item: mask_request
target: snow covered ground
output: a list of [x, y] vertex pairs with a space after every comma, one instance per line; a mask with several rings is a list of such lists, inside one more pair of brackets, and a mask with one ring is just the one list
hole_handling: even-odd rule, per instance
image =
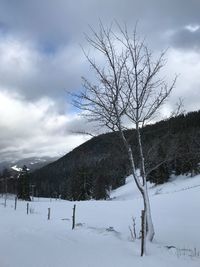
[[[0, 267], [127, 267], [131, 266], [142, 267], [169, 267], [173, 266], [188, 267], [200, 267], [200, 175], [192, 178], [179, 177], [164, 185], [156, 186], [149, 185], [151, 205], [156, 234], [153, 244], [148, 244], [148, 255], [142, 258], [140, 256], [140, 240], [131, 241], [129, 227], [132, 223], [132, 217], [136, 217], [136, 230], [138, 236], [140, 229], [140, 213], [142, 206], [142, 201], [131, 177], [127, 177], [127, 184], [110, 193], [112, 200], [106, 201], [88, 201], [76, 202], [76, 220], [77, 226], [75, 230], [71, 230], [71, 221], [73, 202], [60, 200], [38, 199], [30, 203], [31, 214], [26, 215], [26, 202], [18, 201], [17, 210], [14, 210], [14, 199], [10, 198], [7, 202], [7, 207], [3, 206], [4, 200], [0, 197]], [[51, 207], [51, 220], [47, 220], [47, 209]]]

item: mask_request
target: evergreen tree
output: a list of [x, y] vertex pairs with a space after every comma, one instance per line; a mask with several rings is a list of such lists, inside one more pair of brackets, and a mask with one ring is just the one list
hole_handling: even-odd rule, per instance
[[22, 169], [18, 178], [18, 195], [17, 193], [18, 198], [24, 200], [31, 201], [30, 196], [29, 179], [29, 177], [28, 168], [24, 165]]
[[157, 184], [162, 184], [168, 181], [169, 177], [169, 171], [168, 167], [166, 163], [164, 163], [161, 165], [156, 169], [152, 171], [149, 175], [148, 180], [149, 180], [154, 183]]
[[[170, 174], [168, 163], [166, 160], [167, 154], [166, 156], [167, 150], [166, 145], [161, 143], [160, 142], [158, 146], [156, 149], [156, 156], [154, 157], [154, 161], [159, 165], [156, 169], [152, 170], [148, 176], [148, 180], [156, 184], [161, 184], [167, 182], [169, 178]], [[157, 163], [161, 163], [160, 165]]]
[[83, 166], [78, 168], [71, 181], [71, 199], [74, 200], [86, 200], [91, 198], [92, 188], [92, 180], [90, 174], [90, 173], [87, 167], [86, 167]]
[[106, 181], [105, 176], [102, 176], [98, 175], [95, 180], [94, 182], [94, 186], [93, 197], [94, 198], [97, 200], [102, 199], [107, 199], [109, 196], [109, 189], [107, 185], [106, 186]]

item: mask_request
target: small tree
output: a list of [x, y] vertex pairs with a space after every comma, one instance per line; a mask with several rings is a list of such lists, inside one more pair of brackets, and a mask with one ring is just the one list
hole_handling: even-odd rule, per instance
[[[122, 27], [116, 22], [107, 29], [100, 22], [100, 28], [98, 32], [91, 28], [91, 36], [85, 35], [89, 45], [102, 55], [105, 59], [105, 65], [99, 64], [84, 51], [85, 55], [96, 75], [96, 81], [94, 84], [85, 78], [83, 80], [84, 90], [77, 94], [73, 94], [74, 98], [73, 104], [82, 110], [82, 114], [91, 121], [96, 121], [99, 126], [105, 126], [111, 130], [119, 133], [129, 158], [130, 166], [135, 182], [142, 196], [144, 205], [145, 217], [145, 223], [144, 236], [151, 242], [154, 236], [154, 228], [152, 219], [146, 179], [148, 174], [154, 170], [159, 164], [150, 170], [146, 161], [143, 149], [141, 130], [146, 124], [156, 117], [158, 111], [170, 94], [174, 86], [176, 77], [170, 86], [160, 76], [160, 72], [165, 64], [164, 53], [161, 53], [159, 57], [155, 59], [143, 40], [138, 37], [136, 26], [132, 35], [129, 33], [126, 26]], [[134, 128], [136, 132], [139, 155], [139, 166], [134, 166], [136, 161], [134, 157], [135, 152], [133, 151], [127, 139], [125, 131], [128, 128]], [[116, 25], [116, 32], [112, 29]], [[138, 167], [140, 171], [135, 170]]]
[[28, 168], [24, 165], [19, 175], [18, 180], [18, 192], [17, 197], [20, 199], [29, 201], [31, 200], [30, 197], [29, 179], [29, 177]]

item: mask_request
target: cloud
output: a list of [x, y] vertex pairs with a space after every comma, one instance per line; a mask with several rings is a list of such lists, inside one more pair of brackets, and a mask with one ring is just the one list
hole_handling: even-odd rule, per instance
[[[199, 37], [198, 31], [192, 33], [183, 27], [190, 25], [196, 25], [200, 24], [198, 11], [200, 7], [200, 2], [193, 0], [189, 2], [180, 0], [170, 1], [151, 0], [147, 1], [143, 0], [139, 1], [133, 0], [120, 1], [112, 0], [93, 1], [91, 0], [79, 1], [78, 6], [76, 1], [55, 0], [29, 1], [20, 0], [15, 3], [3, 0], [0, 5], [0, 16], [1, 20], [0, 27], [0, 67], [1, 85], [19, 93], [24, 95], [28, 100], [35, 99], [46, 96], [59, 99], [59, 104], [64, 97], [66, 100], [65, 90], [78, 90], [81, 86], [80, 76], [90, 76], [90, 74], [87, 63], [80, 48], [79, 43], [85, 46], [83, 32], [88, 32], [88, 24], [96, 28], [98, 24], [98, 18], [102, 18], [104, 24], [109, 23], [115, 18], [121, 21], [126, 21], [129, 27], [133, 27], [136, 21], [139, 20], [139, 31], [147, 37], [147, 40], [151, 47], [159, 50], [171, 46], [179, 48], [182, 45], [188, 46], [193, 43], [198, 43]], [[168, 35], [169, 32], [174, 32], [173, 37]]]
[[188, 50], [197, 50], [197, 52], [200, 48], [200, 26], [196, 24], [196, 25], [189, 24], [182, 28], [176, 31], [171, 34], [171, 42], [173, 46], [179, 49]]
[[188, 111], [192, 111], [200, 109], [199, 101], [200, 97], [200, 82], [199, 78], [200, 68], [200, 56], [198, 51], [190, 50], [184, 51], [173, 48], [168, 51], [167, 63], [165, 72], [166, 76], [169, 81], [173, 78], [170, 74], [176, 73], [178, 76], [177, 82], [175, 87], [170, 98], [170, 103], [167, 105], [173, 104], [179, 99], [177, 98], [182, 98], [184, 103], [184, 109]]
[[172, 1], [156, 0], [127, 0], [123, 1], [115, 0], [86, 0], [76, 1], [56, 0], [38, 0], [30, 1], [18, 0], [16, 3], [5, 0], [1, 0], [0, 16], [2, 28], [4, 31], [12, 31], [13, 33], [29, 40], [39, 40], [42, 46], [55, 49], [61, 45], [71, 42], [73, 43], [81, 40], [83, 32], [87, 30], [87, 25], [90, 24], [95, 27], [98, 23], [98, 18], [101, 18], [105, 23], [110, 21], [115, 18], [123, 21], [126, 20], [132, 27], [136, 21], [140, 20], [146, 34], [150, 33], [154, 35], [156, 33], [161, 34], [166, 30], [172, 28], [178, 28], [185, 25], [199, 22], [199, 11], [200, 5], [199, 1], [194, 0], [188, 1], [176, 0]]
[[72, 90], [80, 86], [80, 77], [81, 69], [84, 69], [83, 65], [86, 63], [81, 50], [78, 45], [63, 47], [58, 50], [54, 55], [43, 53], [36, 49], [36, 44], [27, 42], [23, 40], [15, 38], [11, 36], [5, 36], [0, 39], [0, 67], [1, 85], [8, 88], [11, 91], [16, 91], [24, 95], [28, 99], [35, 99], [46, 96], [54, 98], [61, 98], [66, 94], [65, 90]]
[[81, 125], [80, 119], [77, 115], [67, 114], [58, 114], [54, 108], [55, 104], [51, 99], [44, 98], [34, 102], [27, 102], [22, 96], [15, 94], [11, 94], [3, 90], [0, 94], [0, 114], [4, 114], [0, 118], [0, 127], [1, 131], [0, 146], [0, 159], [2, 160], [14, 158], [20, 158], [24, 156], [45, 155], [57, 156], [67, 152], [87, 139], [86, 137], [72, 135], [73, 127], [74, 122], [78, 121]]

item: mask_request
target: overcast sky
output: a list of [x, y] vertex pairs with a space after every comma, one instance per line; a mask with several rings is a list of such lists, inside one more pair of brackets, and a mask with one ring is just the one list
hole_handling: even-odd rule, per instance
[[61, 156], [86, 140], [86, 137], [74, 135], [73, 131], [85, 129], [90, 126], [84, 122], [70, 105], [70, 101], [67, 96], [66, 90], [76, 91], [81, 89], [81, 75], [90, 78], [90, 70], [87, 62], [80, 48], [80, 44], [85, 45], [83, 32], [88, 32], [88, 24], [97, 27], [99, 18], [107, 25], [114, 19], [126, 22], [129, 28], [134, 27], [136, 21], [139, 20], [139, 32], [146, 37], [147, 42], [154, 52], [156, 53], [168, 47], [167, 75], [173, 78], [174, 74], [180, 74], [177, 83], [168, 105], [169, 110], [180, 96], [184, 100], [185, 110], [190, 111], [200, 109], [200, 1], [196, 0], [185, 1], [181, 0], [97, 0], [16, 0], [0, 0], [0, 161], [7, 159], [18, 159], [23, 157], [48, 155], [53, 156]]

